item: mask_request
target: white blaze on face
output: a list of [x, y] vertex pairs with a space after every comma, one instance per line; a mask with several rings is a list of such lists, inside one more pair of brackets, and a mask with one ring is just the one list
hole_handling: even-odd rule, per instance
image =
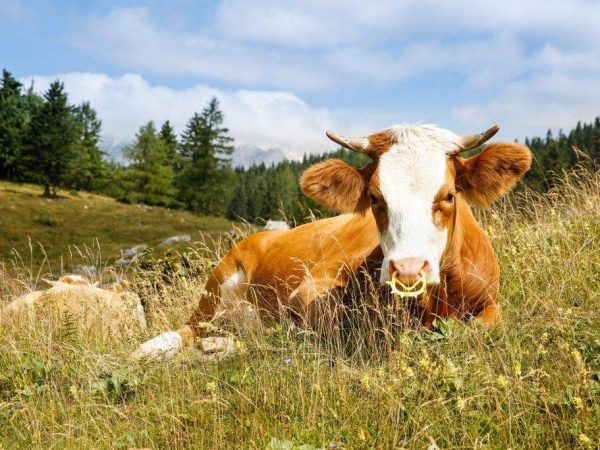
[[453, 149], [457, 136], [448, 131], [429, 126], [399, 126], [389, 130], [397, 135], [397, 142], [379, 159], [379, 172], [380, 190], [387, 205], [388, 221], [387, 229], [380, 232], [380, 240], [384, 255], [380, 279], [382, 283], [390, 279], [389, 262], [411, 257], [422, 258], [430, 263], [431, 271], [428, 281], [434, 283], [440, 283], [440, 261], [447, 242], [447, 230], [438, 228], [433, 222], [432, 207], [434, 198], [444, 183], [447, 169], [447, 152]]

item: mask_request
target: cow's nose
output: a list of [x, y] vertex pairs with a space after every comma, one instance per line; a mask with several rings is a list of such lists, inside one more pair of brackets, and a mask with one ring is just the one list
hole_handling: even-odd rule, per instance
[[423, 258], [413, 257], [409, 257], [396, 260], [390, 260], [389, 265], [389, 274], [390, 278], [395, 271], [397, 273], [397, 277], [404, 282], [414, 282], [418, 280], [420, 272], [424, 272], [426, 276], [429, 276], [431, 272], [431, 267], [428, 261]]

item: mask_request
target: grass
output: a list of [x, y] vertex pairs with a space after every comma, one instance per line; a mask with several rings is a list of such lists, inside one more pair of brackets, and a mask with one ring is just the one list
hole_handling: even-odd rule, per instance
[[[297, 329], [286, 323], [240, 336], [241, 351], [232, 358], [218, 362], [203, 362], [196, 350], [186, 351], [171, 361], [131, 365], [126, 357], [144, 339], [181, 324], [193, 307], [208, 267], [199, 257], [191, 269], [171, 268], [165, 281], [164, 271], [147, 267], [130, 280], [144, 298], [151, 330], [136, 339], [122, 341], [97, 333], [81, 334], [60, 323], [8, 323], [0, 318], [0, 446], [7, 448], [154, 448], [283, 449], [344, 448], [349, 449], [434, 448], [598, 448], [600, 440], [600, 174], [581, 171], [564, 178], [559, 188], [545, 196], [523, 192], [478, 215], [491, 236], [501, 264], [502, 324], [491, 327], [451, 322], [440, 323], [437, 331], [413, 330], [388, 332], [386, 310], [375, 310], [385, 319], [376, 329], [366, 314], [358, 314], [360, 335], [343, 341], [335, 331], [321, 334]], [[23, 288], [6, 276], [3, 283], [4, 301]]]
[[79, 253], [92, 254], [102, 260], [91, 262], [100, 265], [109, 264], [119, 257], [122, 250], [141, 244], [156, 246], [169, 236], [189, 234], [194, 241], [213, 237], [232, 228], [231, 222], [221, 218], [202, 216], [183, 211], [176, 211], [163, 208], [123, 204], [111, 198], [83, 192], [61, 191], [56, 199], [40, 198], [41, 186], [0, 182], [0, 260], [17, 259], [17, 264], [31, 269], [41, 267], [47, 271], [71, 270], [82, 261]]

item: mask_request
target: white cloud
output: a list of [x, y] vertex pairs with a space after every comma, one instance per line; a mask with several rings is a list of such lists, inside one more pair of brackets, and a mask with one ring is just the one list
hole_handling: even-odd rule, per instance
[[[86, 73], [66, 73], [53, 76], [34, 76], [22, 80], [27, 86], [34, 78], [36, 91], [43, 91], [57, 78], [63, 81], [72, 103], [90, 102], [97, 111], [103, 122], [103, 134], [105, 142], [113, 145], [131, 141], [136, 130], [145, 123], [153, 119], [158, 126], [167, 119], [171, 121], [178, 131], [182, 131], [191, 116], [202, 109], [211, 97], [216, 96], [220, 101], [225, 117], [225, 123], [238, 146], [252, 146], [264, 149], [281, 148], [289, 158], [299, 158], [305, 153], [319, 153], [336, 147], [323, 136], [326, 129], [339, 129], [341, 126], [334, 113], [325, 109], [312, 108], [294, 94], [281, 91], [220, 90], [206, 85], [199, 85], [186, 89], [173, 89], [162, 86], [151, 85], [139, 75], [129, 74], [112, 78], [104, 74]], [[357, 132], [364, 132], [364, 122], [354, 127]], [[352, 126], [345, 122], [343, 130], [353, 131]]]
[[[146, 74], [188, 75], [203, 81], [185, 90], [150, 84], [140, 75], [125, 75], [113, 78], [100, 74], [73, 73], [61, 75], [74, 101], [90, 100], [103, 119], [106, 139], [117, 142], [130, 139], [141, 124], [152, 119], [159, 123], [168, 118], [181, 130], [187, 119], [214, 95], [221, 100], [228, 124], [239, 145], [266, 148], [282, 148], [290, 158], [331, 147], [322, 135], [327, 127], [349, 134], [364, 134], [399, 121], [436, 122], [459, 133], [482, 129], [492, 123], [501, 123], [503, 139], [543, 134], [547, 128], [570, 128], [578, 120], [590, 120], [600, 113], [600, 26], [600, 2], [585, 0], [455, 0], [441, 3], [437, 0], [382, 0], [365, 5], [363, 0], [258, 0], [254, 1], [226, 0], [219, 2], [213, 15], [196, 24], [193, 17], [165, 25], [165, 19], [148, 8], [117, 8], [105, 15], [82, 17], [78, 28], [67, 32], [73, 44], [117, 64], [113, 70]], [[453, 105], [427, 97], [427, 89], [441, 93], [451, 77]], [[413, 88], [428, 101], [424, 107], [402, 103], [402, 94]], [[390, 93], [390, 98], [370, 98], [361, 91], [373, 88]], [[322, 92], [326, 108], [312, 107], [304, 98], [317, 99]], [[40, 88], [54, 77], [37, 77]], [[214, 85], [242, 87], [246, 89], [216, 89]], [[398, 97], [400, 106], [391, 104]]]
[[600, 86], [597, 81], [580, 79], [576, 76], [565, 74], [556, 74], [549, 76], [537, 75], [531, 78], [510, 83], [502, 88], [500, 92], [489, 101], [463, 106], [454, 110], [453, 114], [461, 125], [472, 124], [480, 130], [494, 123], [501, 123], [503, 130], [501, 137], [509, 140], [517, 137], [521, 139], [527, 136], [544, 136], [547, 129], [556, 129], [571, 130], [578, 120], [591, 122], [600, 112]]
[[564, 53], [578, 52], [590, 60], [599, 56], [600, 29], [596, 23], [600, 13], [600, 3], [574, 0], [485, 1], [459, 0], [441, 3], [433, 0], [383, 0], [366, 5], [361, 1], [280, 1], [260, 0], [252, 3], [234, 0], [221, 2], [213, 18], [201, 26], [163, 26], [148, 8], [118, 8], [104, 16], [84, 19], [80, 27], [72, 35], [73, 43], [119, 64], [128, 70], [140, 70], [158, 73], [194, 75], [247, 87], [307, 91], [331, 90], [348, 83], [354, 86], [371, 84], [390, 85], [425, 74], [453, 70], [463, 74], [472, 87], [488, 87], [490, 82], [518, 77], [528, 67], [527, 58], [539, 50], [540, 42]]

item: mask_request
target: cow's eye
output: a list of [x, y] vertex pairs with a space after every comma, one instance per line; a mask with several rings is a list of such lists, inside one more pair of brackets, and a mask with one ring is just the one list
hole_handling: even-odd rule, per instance
[[371, 204], [376, 205], [378, 202], [378, 200], [376, 196], [372, 194], [370, 196], [370, 200]]
[[448, 193], [445, 199], [445, 201], [449, 203], [453, 201], [454, 199], [454, 194], [452, 193]]

